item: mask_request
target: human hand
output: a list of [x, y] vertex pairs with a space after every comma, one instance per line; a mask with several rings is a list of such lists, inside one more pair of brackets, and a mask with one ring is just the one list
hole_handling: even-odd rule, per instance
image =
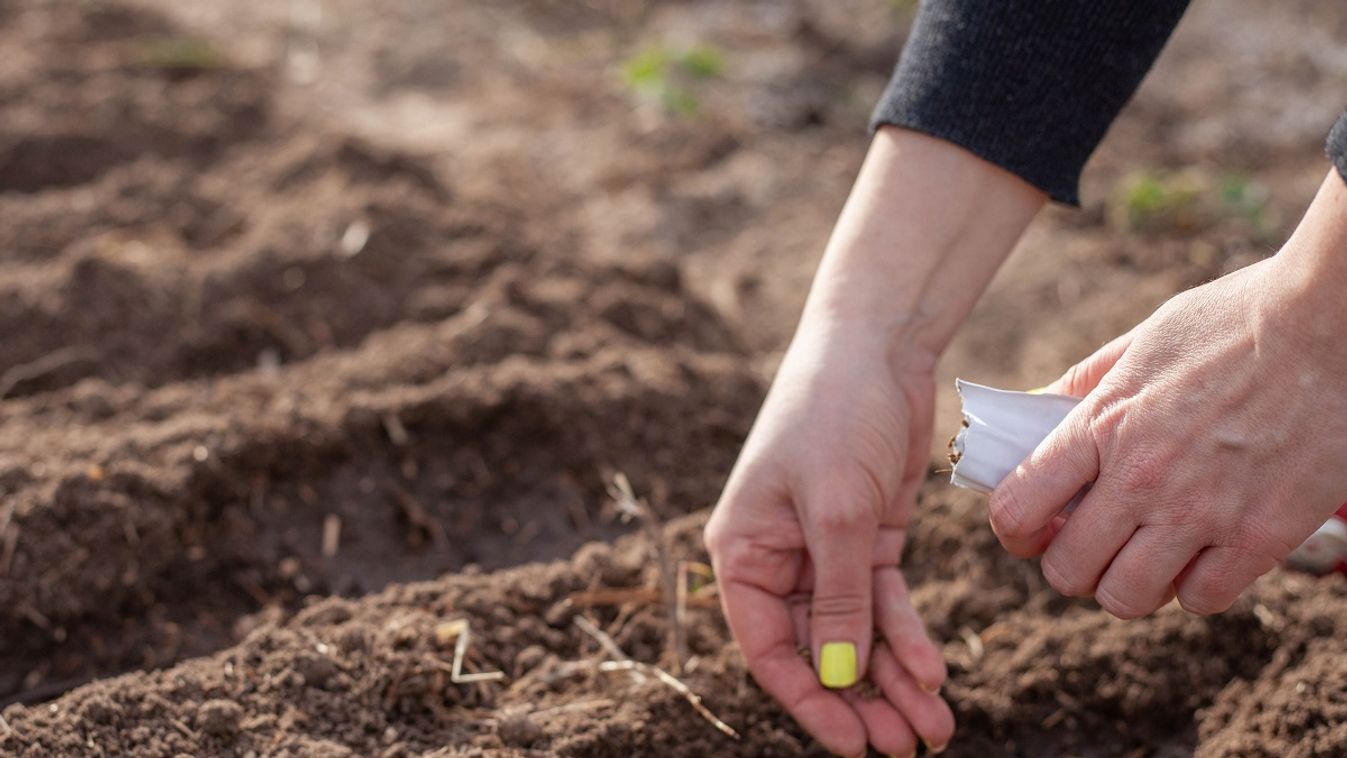
[[[943, 661], [911, 605], [898, 565], [915, 494], [929, 462], [934, 362], [1046, 197], [1017, 177], [948, 142], [906, 130], [880, 127], [815, 276], [802, 321], [705, 534], [716, 571], [725, 615], [755, 679], [828, 749], [847, 756], [864, 753], [867, 743], [890, 755], [913, 755], [918, 737], [937, 750], [950, 739], [954, 717], [936, 692], [946, 676]], [[871, 699], [849, 687], [868, 675], [883, 695]]]
[[[1343, 343], [1347, 312], [1340, 258], [1347, 238], [1347, 194], [1339, 177], [1331, 175], [1306, 222], [1279, 255], [1173, 298], [1147, 320], [1067, 373], [1049, 390], [1086, 399], [992, 494], [989, 507], [992, 526], [1007, 549], [1020, 556], [1042, 555], [1042, 574], [1055, 589], [1069, 596], [1093, 596], [1104, 609], [1124, 619], [1147, 615], [1176, 595], [1184, 609], [1205, 615], [1227, 609], [1247, 585], [1281, 561], [1335, 511], [1347, 493], [1347, 353]], [[1065, 505], [1086, 486], [1092, 487], [1074, 512], [1063, 514]]]
[[[912, 755], [918, 740], [941, 749], [953, 735], [953, 714], [937, 693], [946, 676], [944, 661], [912, 606], [899, 564], [915, 494], [925, 477], [932, 429], [934, 358], [915, 350], [891, 364], [886, 336], [840, 324], [805, 323], [792, 345], [705, 533], [728, 621], [756, 680], [828, 749], [843, 755], [863, 754], [867, 742], [886, 755]], [[871, 699], [849, 688], [868, 674], [883, 694]], [[801, 652], [811, 654], [818, 676]]]

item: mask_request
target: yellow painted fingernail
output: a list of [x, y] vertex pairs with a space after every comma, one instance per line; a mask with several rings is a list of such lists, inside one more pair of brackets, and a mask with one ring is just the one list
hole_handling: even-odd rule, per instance
[[820, 652], [819, 678], [822, 685], [829, 688], [844, 688], [852, 686], [857, 681], [857, 657], [855, 645], [849, 642], [830, 642], [822, 645]]
[[1043, 394], [1047, 392], [1048, 388], [1047, 386], [1037, 388], [1028, 390], [1027, 391], [1028, 394]]

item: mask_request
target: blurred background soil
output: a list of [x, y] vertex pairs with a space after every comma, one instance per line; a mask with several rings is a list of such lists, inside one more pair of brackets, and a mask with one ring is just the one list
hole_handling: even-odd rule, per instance
[[[597, 671], [598, 645], [573, 619], [592, 618], [635, 660], [673, 667], [656, 554], [704, 561], [698, 534], [789, 337], [819, 254], [865, 150], [867, 116], [889, 73], [916, 7], [898, 0], [366, 2], [0, 0], [0, 707], [0, 750], [21, 755], [709, 755], [795, 755], [819, 750], [747, 678], [714, 604], [696, 592], [687, 613], [684, 679], [742, 738], [730, 741], [659, 681]], [[1275, 253], [1328, 169], [1320, 148], [1347, 85], [1347, 9], [1329, 2], [1199, 1], [1086, 172], [1084, 208], [1046, 211], [998, 277], [941, 365], [940, 425], [957, 426], [953, 375], [1006, 386], [1039, 386], [1178, 292]], [[1226, 615], [1197, 620], [1173, 608], [1129, 624], [1050, 592], [1032, 565], [1003, 555], [985, 524], [982, 500], [943, 485], [938, 452], [905, 562], [917, 602], [951, 662], [948, 696], [960, 724], [952, 755], [1333, 755], [1347, 749], [1347, 594], [1341, 581], [1273, 572]], [[618, 517], [609, 488], [619, 472], [650, 505], [662, 537]], [[503, 671], [504, 681], [455, 683], [450, 621], [471, 628], [470, 671]]]

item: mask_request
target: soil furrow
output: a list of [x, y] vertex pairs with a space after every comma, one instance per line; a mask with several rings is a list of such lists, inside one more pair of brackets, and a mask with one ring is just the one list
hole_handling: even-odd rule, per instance
[[[619, 470], [656, 492], [665, 513], [708, 505], [746, 429], [744, 421], [760, 394], [759, 382], [728, 356], [660, 341], [669, 334], [690, 334], [729, 345], [733, 340], [708, 312], [617, 270], [538, 273], [515, 266], [484, 282], [462, 314], [430, 325], [404, 324], [370, 338], [359, 349], [204, 383], [178, 383], [148, 393], [98, 382], [0, 406], [6, 432], [0, 439], [6, 514], [0, 576], [0, 604], [15, 610], [0, 621], [16, 662], [42, 652], [52, 658], [38, 667], [6, 666], [9, 697], [86, 672], [140, 666], [144, 639], [159, 633], [136, 622], [125, 632], [115, 619], [149, 613], [184, 625], [187, 640], [219, 641], [220, 633], [197, 635], [197, 625], [226, 630], [234, 617], [268, 606], [291, 607], [309, 594], [356, 594], [474, 564], [488, 568], [566, 554], [585, 540], [613, 536], [619, 529], [599, 510], [606, 476]], [[324, 529], [339, 529], [336, 552], [323, 553]], [[558, 307], [576, 296], [584, 306], [559, 315]]]

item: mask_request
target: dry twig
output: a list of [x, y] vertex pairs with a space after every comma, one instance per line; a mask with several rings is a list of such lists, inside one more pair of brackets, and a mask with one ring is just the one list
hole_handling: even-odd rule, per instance
[[4, 535], [0, 542], [0, 576], [8, 575], [11, 567], [13, 558], [17, 550], [17, 545], [21, 530], [17, 524], [11, 524], [6, 527], [0, 528], [0, 535]]
[[53, 351], [31, 362], [14, 366], [0, 375], [0, 399], [4, 398], [24, 382], [37, 379], [77, 363], [95, 361], [98, 357], [92, 349], [78, 346], [73, 346]]
[[981, 658], [984, 653], [984, 646], [983, 641], [979, 635], [972, 629], [968, 625], [960, 628], [959, 633], [967, 646], [972, 659], [975, 661]]
[[404, 516], [412, 527], [419, 530], [429, 537], [436, 548], [444, 548], [448, 543], [448, 538], [441, 524], [431, 516], [417, 498], [405, 488], [393, 483], [390, 488], [392, 493]]
[[674, 656], [674, 670], [680, 673], [687, 657], [685, 628], [679, 608], [678, 595], [679, 578], [658, 518], [647, 502], [636, 497], [627, 477], [620, 472], [615, 474], [609, 492], [621, 514], [637, 520], [655, 547], [663, 599], [670, 620], [669, 646]]
[[328, 514], [324, 519], [322, 532], [321, 553], [324, 558], [330, 559], [335, 557], [339, 550], [342, 525], [342, 518], [336, 514]]
[[576, 626], [597, 640], [606, 653], [614, 659], [598, 663], [598, 669], [603, 672], [626, 671], [637, 681], [645, 681], [647, 676], [652, 677], [681, 694], [699, 714], [721, 732], [738, 740], [738, 733], [731, 727], [712, 713], [702, 702], [701, 698], [685, 684], [674, 676], [652, 665], [630, 659], [618, 645], [595, 624], [582, 616], [576, 616], [574, 620]]
[[455, 641], [453, 660], [449, 671], [451, 681], [456, 684], [466, 684], [487, 681], [497, 681], [505, 678], [503, 671], [495, 671], [463, 674], [463, 665], [471, 639], [470, 625], [467, 619], [458, 619], [438, 626], [435, 631], [437, 642], [444, 644], [451, 640]]
[[599, 670], [607, 672], [623, 670], [633, 672], [642, 672], [648, 674], [679, 693], [698, 713], [718, 730], [734, 739], [738, 739], [738, 732], [712, 713], [702, 702], [701, 697], [694, 692], [684, 683], [661, 669], [642, 662], [630, 660], [606, 661], [599, 664]]
[[171, 719], [170, 723], [183, 734], [183, 735], [192, 740], [198, 740], [198, 734], [179, 719]]
[[[662, 590], [646, 586], [633, 588], [610, 588], [576, 592], [567, 597], [567, 602], [577, 607], [589, 607], [620, 606], [632, 604], [644, 606], [663, 604]], [[718, 606], [718, 600], [713, 596], [683, 591], [686, 607], [710, 609]]]
[[[618, 660], [631, 660], [614, 640], [594, 623], [585, 617], [577, 615], [574, 620], [575, 625], [596, 640], [608, 657]], [[642, 682], [645, 678], [638, 672], [633, 672], [633, 678]]]

